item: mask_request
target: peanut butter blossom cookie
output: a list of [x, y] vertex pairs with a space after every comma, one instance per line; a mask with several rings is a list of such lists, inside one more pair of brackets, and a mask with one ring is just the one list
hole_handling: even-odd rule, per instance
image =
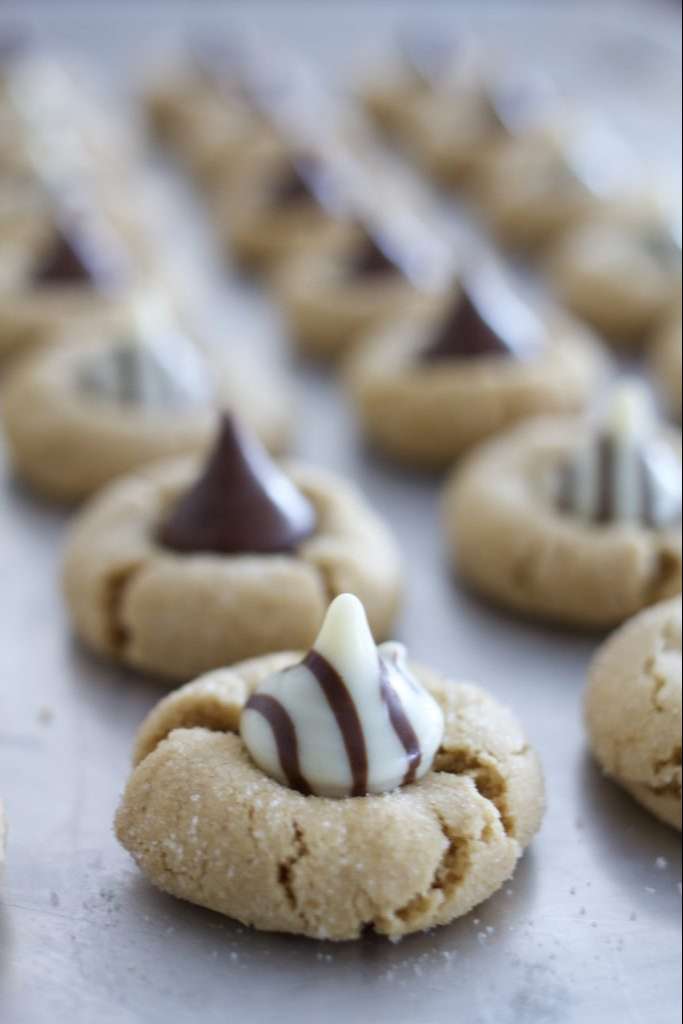
[[515, 719], [477, 686], [445, 680], [429, 669], [409, 663], [403, 646], [389, 642], [376, 647], [360, 602], [348, 593], [334, 599], [308, 654], [275, 654], [211, 673], [173, 693], [150, 714], [138, 735], [134, 769], [116, 818], [116, 835], [151, 881], [165, 891], [258, 928], [340, 941], [358, 938], [369, 929], [393, 938], [453, 921], [493, 894], [512, 875], [517, 861], [541, 824], [544, 785], [539, 764]]
[[313, 149], [301, 150], [294, 147], [282, 146], [275, 149], [265, 158], [261, 154], [253, 161], [244, 161], [231, 189], [219, 197], [215, 205], [214, 216], [219, 231], [239, 263], [249, 270], [271, 272], [291, 257], [304, 253], [315, 253], [346, 238], [354, 229], [349, 219], [350, 206], [344, 185], [326, 154]]
[[64, 579], [66, 597], [77, 633], [91, 649], [141, 669], [179, 680], [249, 657], [312, 643], [331, 596], [350, 589], [365, 602], [374, 633], [380, 638], [388, 633], [399, 601], [400, 575], [398, 555], [392, 537], [355, 490], [336, 476], [304, 465], [276, 466], [247, 429], [225, 416], [212, 452], [204, 466], [195, 458], [164, 461], [117, 482], [102, 492], [76, 521], [66, 551]]
[[209, 195], [230, 187], [232, 174], [245, 158], [253, 158], [278, 143], [271, 127], [255, 108], [244, 86], [247, 58], [244, 48], [200, 40], [191, 45], [187, 54], [155, 77], [146, 90], [145, 105], [153, 128]]
[[569, 308], [616, 342], [632, 346], [641, 345], [673, 305], [681, 289], [681, 240], [669, 224], [633, 209], [629, 214], [600, 216], [567, 232], [549, 256], [549, 268], [557, 291]]
[[368, 79], [361, 87], [359, 94], [365, 110], [380, 128], [400, 142], [410, 138], [413, 107], [426, 97], [431, 96], [460, 72], [466, 70], [473, 61], [473, 47], [467, 40], [430, 32], [411, 32], [400, 39], [395, 57]]
[[510, 134], [482, 165], [470, 183], [472, 194], [493, 231], [503, 244], [521, 250], [533, 250], [553, 242], [564, 232], [604, 211], [607, 203], [617, 206], [628, 189], [628, 176], [621, 146], [610, 134], [588, 124], [562, 127], [557, 132], [543, 126], [519, 135]]
[[78, 318], [90, 318], [109, 315], [133, 284], [137, 273], [134, 261], [113, 221], [91, 209], [78, 215], [72, 211], [67, 213], [44, 203], [37, 207], [35, 222], [10, 238], [0, 271], [0, 358], [24, 352], [63, 330]]
[[519, 612], [572, 625], [601, 628], [615, 626], [644, 607], [681, 592], [681, 481], [680, 436], [661, 430], [651, 418], [639, 388], [619, 389], [603, 421], [542, 418], [520, 427], [476, 451], [446, 485], [443, 506], [444, 527], [457, 571], [463, 578], [488, 597]]
[[313, 357], [333, 358], [343, 354], [357, 342], [388, 322], [411, 316], [434, 306], [436, 282], [432, 271], [430, 255], [420, 250], [420, 239], [399, 238], [385, 228], [361, 223], [340, 234], [328, 244], [287, 262], [275, 279], [277, 293], [293, 343], [300, 352]]
[[76, 500], [86, 497], [111, 479], [155, 459], [205, 450], [211, 442], [218, 408], [229, 408], [239, 412], [272, 450], [280, 450], [289, 435], [289, 404], [282, 384], [274, 374], [202, 347], [187, 331], [176, 314], [153, 295], [136, 297], [127, 311], [60, 335], [60, 342], [44, 349], [12, 373], [6, 382], [2, 415], [13, 463], [17, 473], [43, 494], [59, 500]]
[[469, 447], [515, 421], [544, 412], [576, 411], [586, 402], [603, 368], [602, 358], [596, 344], [573, 325], [548, 317], [542, 318], [523, 302], [496, 272], [487, 267], [464, 274], [438, 314], [390, 326], [376, 337], [368, 337], [346, 366], [346, 380], [364, 432], [377, 448], [404, 462], [431, 467], [447, 465]]
[[[531, 77], [519, 78], [479, 75], [450, 82], [435, 92], [424, 94], [411, 105], [402, 137], [404, 148], [436, 179], [450, 185], [465, 185], [478, 180], [479, 172], [495, 160], [501, 147], [514, 139], [522, 146], [547, 103], [546, 91], [540, 80]], [[542, 138], [539, 132], [537, 145]]]
[[680, 830], [681, 826], [681, 597], [661, 603], [635, 616], [601, 646], [591, 666], [585, 704], [586, 723], [593, 753], [604, 771], [618, 782], [637, 800], [657, 817]]

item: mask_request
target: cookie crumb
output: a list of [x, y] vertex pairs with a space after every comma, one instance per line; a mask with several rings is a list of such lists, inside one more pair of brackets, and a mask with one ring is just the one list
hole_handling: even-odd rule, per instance
[[668, 862], [666, 858], [662, 856], [658, 856], [655, 861], [655, 866], [658, 870], [663, 871], [667, 870], [668, 866]]

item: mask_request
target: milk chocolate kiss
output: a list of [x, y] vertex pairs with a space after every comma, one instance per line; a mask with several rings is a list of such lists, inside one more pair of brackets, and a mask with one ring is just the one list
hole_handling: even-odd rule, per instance
[[48, 250], [33, 271], [32, 280], [35, 285], [52, 285], [93, 283], [94, 277], [92, 269], [89, 265], [85, 253], [81, 252], [76, 240], [69, 238], [63, 231], [58, 230]]
[[491, 322], [489, 311], [476, 294], [470, 288], [463, 286], [454, 303], [437, 329], [436, 333], [428, 347], [422, 352], [422, 361], [430, 363], [458, 359], [464, 359], [494, 356], [508, 356], [515, 355], [514, 348], [505, 337], [501, 335]]
[[461, 359], [503, 357], [522, 360], [535, 357], [542, 349], [545, 333], [544, 325], [534, 312], [509, 284], [496, 265], [484, 263], [461, 272], [459, 290], [420, 358], [427, 363]]
[[298, 202], [315, 200], [315, 196], [311, 182], [311, 177], [316, 171], [315, 161], [305, 158], [300, 158], [290, 164], [286, 169], [283, 175], [279, 177], [271, 194], [271, 201], [275, 207], [285, 207]]
[[397, 275], [401, 273], [400, 268], [388, 253], [380, 241], [369, 232], [364, 230], [360, 246], [354, 255], [349, 268], [352, 278], [377, 277], [383, 277], [389, 275]]
[[165, 546], [184, 553], [210, 552], [227, 554], [250, 553], [274, 554], [293, 551], [315, 531], [316, 517], [313, 507], [288, 478], [271, 460], [259, 443], [229, 415], [223, 415], [216, 443], [198, 480], [176, 505], [159, 531], [159, 540]]

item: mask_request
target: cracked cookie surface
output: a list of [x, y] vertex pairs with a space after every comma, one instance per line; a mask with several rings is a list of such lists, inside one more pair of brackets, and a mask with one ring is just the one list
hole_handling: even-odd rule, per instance
[[[457, 572], [478, 591], [517, 612], [551, 621], [588, 628], [611, 628], [647, 606], [681, 592], [681, 526], [656, 530], [634, 525], [615, 525], [607, 529], [583, 523], [557, 511], [547, 489], [549, 476], [574, 448], [586, 427], [580, 420], [545, 417], [523, 425], [479, 448], [451, 477], [445, 488], [442, 506], [444, 530]], [[680, 455], [680, 439], [671, 435], [672, 444]]]
[[597, 653], [590, 670], [585, 709], [587, 727], [593, 752], [604, 771], [618, 782], [657, 817], [681, 830], [681, 601], [680, 597], [660, 604], [636, 616], [610, 637]]
[[194, 457], [157, 463], [110, 485], [90, 503], [76, 521], [67, 546], [64, 565], [64, 590], [76, 631], [89, 648], [137, 668], [182, 681], [221, 665], [295, 646], [305, 647], [313, 641], [331, 598], [348, 590], [363, 600], [375, 638], [382, 639], [390, 630], [400, 597], [400, 560], [391, 535], [354, 488], [330, 473], [308, 467], [288, 465], [288, 475], [317, 509], [317, 531], [291, 555], [257, 555], [179, 554], [155, 541], [158, 527], [180, 494], [196, 479], [200, 463]]
[[510, 877], [521, 854], [540, 826], [544, 800], [540, 765], [513, 716], [475, 685], [448, 682], [422, 666], [411, 668], [444, 710], [446, 731], [433, 771], [420, 782], [380, 796], [338, 799], [305, 796], [270, 779], [253, 764], [237, 732], [242, 705], [262, 678], [300, 659], [295, 653], [281, 653], [211, 673], [171, 694], [152, 711], [138, 735], [134, 769], [116, 819], [116, 835], [151, 881], [164, 891], [263, 929], [337, 940], [355, 939], [369, 929], [393, 938], [450, 922], [490, 896]]

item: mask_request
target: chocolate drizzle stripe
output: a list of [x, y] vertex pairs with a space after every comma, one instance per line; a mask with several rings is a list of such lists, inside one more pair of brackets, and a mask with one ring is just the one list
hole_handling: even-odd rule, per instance
[[382, 698], [387, 707], [392, 726], [407, 755], [407, 769], [401, 784], [406, 785], [413, 782], [422, 759], [422, 753], [419, 740], [406, 714], [399, 696], [390, 683], [386, 663], [379, 657], [380, 686]]
[[244, 709], [254, 711], [262, 715], [270, 725], [276, 745], [281, 766], [290, 787], [306, 795], [311, 794], [311, 789], [300, 769], [298, 742], [295, 726], [289, 714], [276, 698], [265, 694], [253, 694], [248, 701]]
[[572, 463], [568, 463], [562, 469], [557, 500], [559, 510], [566, 513], [574, 511], [575, 497], [578, 485], [576, 468]]
[[301, 663], [311, 672], [318, 682], [335, 717], [347, 754], [352, 777], [352, 785], [351, 796], [366, 796], [368, 781], [368, 755], [361, 721], [353, 699], [342, 678], [333, 666], [316, 651], [312, 649]]
[[655, 503], [655, 492], [654, 483], [651, 476], [647, 459], [642, 452], [639, 452], [638, 463], [638, 473], [639, 503], [642, 521], [648, 526], [652, 527], [656, 526], [657, 521]]
[[608, 523], [615, 517], [615, 508], [614, 495], [617, 454], [614, 441], [611, 437], [602, 437], [599, 441], [597, 455], [597, 499], [595, 513], [595, 520], [599, 523]]

